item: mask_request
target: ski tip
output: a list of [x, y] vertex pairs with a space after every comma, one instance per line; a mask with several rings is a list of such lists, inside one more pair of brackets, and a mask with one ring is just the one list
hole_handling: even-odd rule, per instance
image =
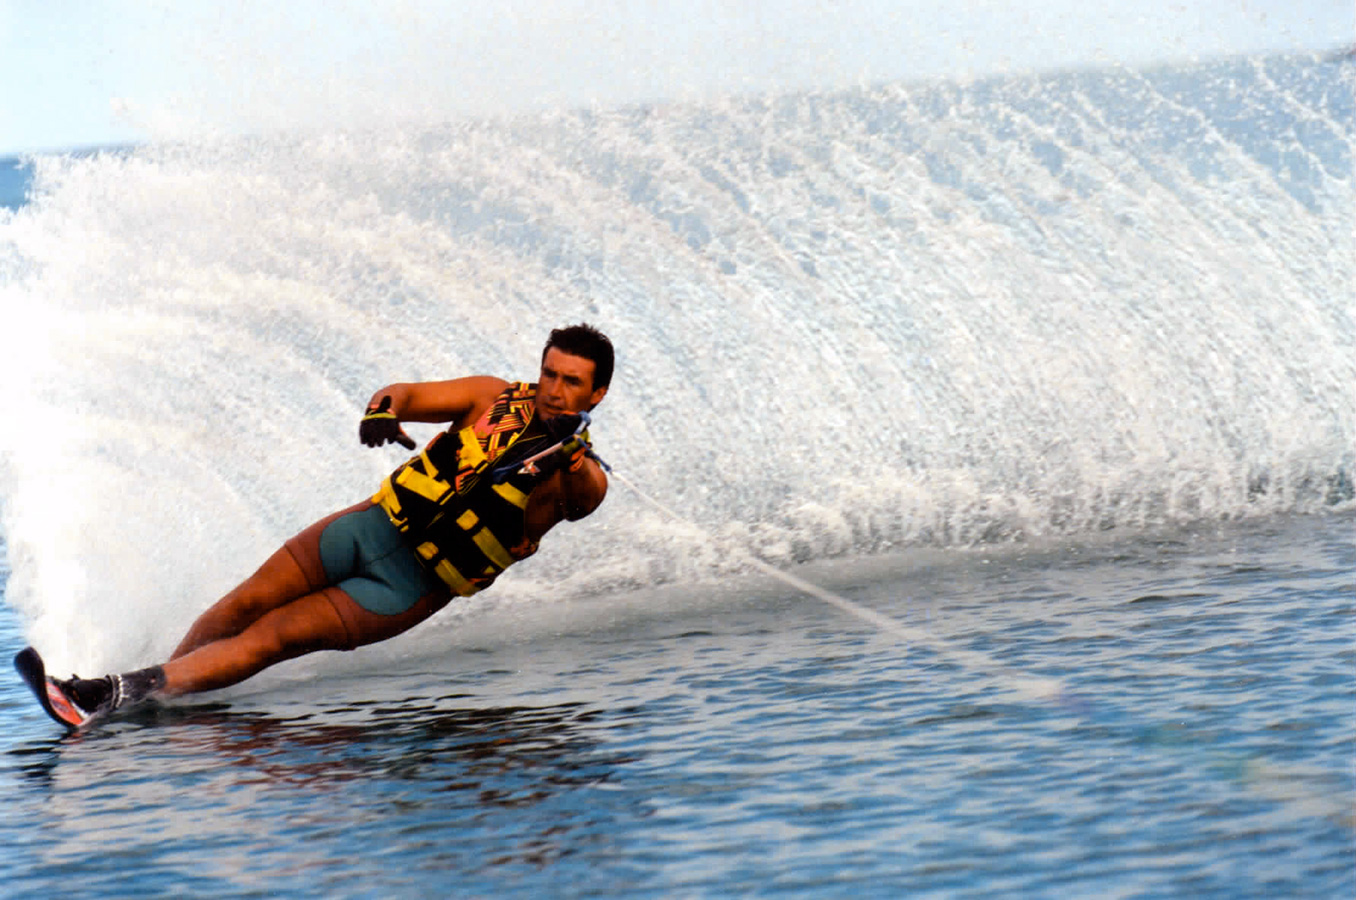
[[13, 662], [14, 667], [23, 680], [27, 683], [30, 688], [34, 688], [36, 683], [45, 678], [45, 665], [41, 657], [32, 646], [28, 646], [15, 655]]
[[41, 658], [32, 646], [27, 646], [16, 654], [13, 660], [13, 664], [15, 668], [21, 675], [24, 674], [25, 670], [35, 664], [41, 666]]

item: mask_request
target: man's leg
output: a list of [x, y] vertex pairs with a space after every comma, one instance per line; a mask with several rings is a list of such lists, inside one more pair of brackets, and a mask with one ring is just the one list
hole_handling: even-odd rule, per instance
[[330, 587], [301, 597], [267, 613], [237, 635], [212, 642], [163, 665], [164, 683], [157, 691], [170, 696], [225, 688], [244, 680], [277, 663], [318, 650], [345, 650], [389, 639], [415, 626], [447, 604], [450, 595], [442, 589], [419, 598], [406, 611], [396, 614], [377, 614], [363, 608], [339, 587]]
[[[238, 683], [279, 662], [320, 649], [346, 650], [398, 635], [434, 613], [450, 600], [449, 588], [425, 572], [415, 556], [382, 513], [363, 516], [375, 507], [368, 500], [317, 522], [287, 542], [258, 571], [198, 618], [166, 665], [95, 679], [73, 678], [58, 685], [87, 714], [120, 707], [156, 694], [177, 695], [223, 688]], [[365, 600], [361, 604], [345, 588], [350, 588]]]
[[263, 616], [310, 593], [315, 589], [290, 551], [285, 547], [275, 552], [256, 572], [198, 617], [171, 656], [172, 662], [209, 644], [239, 635]]
[[178, 656], [163, 666], [165, 682], [161, 692], [167, 695], [177, 695], [223, 688], [238, 683], [277, 663], [318, 650], [344, 650], [354, 646], [348, 630], [333, 604], [322, 592], [308, 594], [267, 612], [237, 634], [204, 644], [189, 652]]
[[324, 570], [319, 547], [322, 536], [330, 525], [354, 512], [371, 508], [369, 500], [322, 518], [290, 539], [251, 576], [198, 617], [169, 659], [175, 660], [212, 642], [236, 636], [270, 612], [332, 583], [331, 575]]
[[331, 594], [355, 606], [339, 589], [331, 588], [310, 593], [270, 610], [235, 634], [200, 646], [160, 666], [90, 679], [77, 677], [53, 681], [63, 700], [62, 709], [52, 714], [72, 728], [82, 726], [88, 720], [157, 694], [176, 695], [227, 687], [241, 681], [278, 662], [320, 649], [351, 649], [356, 643]]

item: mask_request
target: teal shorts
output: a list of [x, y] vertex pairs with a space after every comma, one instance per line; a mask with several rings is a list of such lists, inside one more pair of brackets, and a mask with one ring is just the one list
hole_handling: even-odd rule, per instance
[[408, 611], [427, 595], [444, 593], [447, 587], [426, 569], [381, 507], [370, 505], [345, 512], [324, 525], [318, 540], [319, 557], [328, 584], [339, 588], [365, 610], [380, 615], [399, 615]]

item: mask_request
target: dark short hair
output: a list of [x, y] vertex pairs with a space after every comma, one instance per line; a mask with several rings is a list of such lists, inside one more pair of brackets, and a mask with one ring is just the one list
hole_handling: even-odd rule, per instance
[[610, 383], [614, 367], [614, 351], [610, 340], [595, 328], [585, 323], [552, 330], [543, 350], [542, 357], [543, 362], [550, 349], [554, 347], [564, 353], [591, 360], [595, 365], [593, 380], [593, 389], [607, 387]]

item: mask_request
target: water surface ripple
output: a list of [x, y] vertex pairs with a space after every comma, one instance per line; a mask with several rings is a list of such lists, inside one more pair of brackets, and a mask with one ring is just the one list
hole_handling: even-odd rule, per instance
[[[1275, 520], [1056, 548], [959, 551], [923, 564], [901, 556], [858, 578], [845, 563], [813, 572], [854, 600], [1018, 669], [1062, 679], [1071, 691], [1063, 703], [1025, 703], [997, 678], [956, 665], [921, 641], [909, 647], [816, 601], [757, 586], [713, 608], [656, 593], [579, 600], [576, 626], [524, 633], [506, 619], [504, 640], [200, 704], [155, 709], [85, 735], [61, 738], [10, 678], [0, 688], [0, 784], [9, 803], [0, 831], [0, 878], [15, 895], [116, 896], [749, 896], [1348, 896], [1356, 886], [1352, 823], [1356, 690], [1352, 518], [1339, 516]], [[22, 638], [6, 612], [3, 650], [16, 651]]]

